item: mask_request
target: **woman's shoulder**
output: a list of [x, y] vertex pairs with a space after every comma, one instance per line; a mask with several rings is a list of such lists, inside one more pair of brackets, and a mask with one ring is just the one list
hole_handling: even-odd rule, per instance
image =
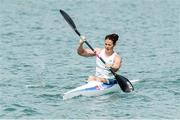
[[122, 59], [119, 53], [116, 52], [115, 57], [118, 59]]

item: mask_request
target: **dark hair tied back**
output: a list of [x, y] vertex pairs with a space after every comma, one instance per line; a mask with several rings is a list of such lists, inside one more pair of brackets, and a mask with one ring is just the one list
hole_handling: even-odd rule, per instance
[[119, 36], [117, 34], [113, 33], [114, 34], [110, 34], [105, 37], [105, 40], [108, 39], [112, 40], [114, 45], [115, 45], [117, 40], [118, 40]]

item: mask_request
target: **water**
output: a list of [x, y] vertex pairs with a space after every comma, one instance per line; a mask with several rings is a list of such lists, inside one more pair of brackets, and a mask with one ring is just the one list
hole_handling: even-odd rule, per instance
[[[180, 46], [180, 4], [179, 0], [138, 0], [134, 1], [130, 0], [75, 0], [23, 0], [0, 0], [0, 119], [34, 119], [72, 119], [70, 118], [94, 119], [180, 119], [180, 92], [179, 88], [180, 82]], [[88, 75], [94, 74], [95, 58], [84, 58], [77, 55], [76, 50], [79, 38], [71, 29], [59, 13], [60, 8], [65, 10], [72, 17], [81, 33], [86, 36], [90, 44], [94, 47], [102, 47], [104, 36], [110, 33], [115, 32], [120, 35], [120, 39], [117, 44], [116, 49], [121, 55], [123, 59], [123, 65], [119, 73], [131, 80], [136, 79], [141, 80], [134, 85], [135, 89], [134, 93], [126, 94], [122, 92], [105, 95], [97, 97], [78, 97], [65, 101], [62, 100], [63, 93], [82, 84]]]

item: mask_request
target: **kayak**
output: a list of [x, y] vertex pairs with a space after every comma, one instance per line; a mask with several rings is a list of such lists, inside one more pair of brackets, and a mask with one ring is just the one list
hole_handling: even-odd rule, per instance
[[97, 96], [113, 92], [119, 91], [120, 89], [118, 84], [117, 83], [109, 84], [105, 84], [101, 82], [97, 81], [90, 81], [85, 84], [69, 91], [65, 93], [64, 94], [63, 98], [64, 100], [67, 99], [73, 98], [73, 97], [82, 95], [83, 96]]
[[[69, 91], [65, 93], [64, 92], [63, 99], [64, 100], [69, 99], [74, 97], [81, 96], [98, 96], [110, 93], [117, 92], [121, 90], [118, 84], [116, 83], [118, 82], [116, 82], [112, 84], [107, 84], [97, 81], [90, 81], [85, 84]], [[135, 82], [139, 80], [134, 80], [131, 82]]]

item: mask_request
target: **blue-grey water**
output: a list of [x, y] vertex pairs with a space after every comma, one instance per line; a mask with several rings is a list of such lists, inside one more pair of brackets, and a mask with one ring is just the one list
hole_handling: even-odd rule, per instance
[[[74, 118], [79, 119], [180, 119], [180, 0], [0, 0], [0, 119], [70, 119]], [[59, 9], [65, 10], [73, 19], [79, 31], [84, 35], [93, 47], [103, 47], [103, 40], [105, 36], [110, 33], [118, 33], [120, 37], [115, 50], [122, 56], [123, 60], [122, 67], [118, 73], [126, 77], [131, 80], [140, 80], [134, 84], [135, 91], [129, 94], [125, 94], [120, 90], [116, 93], [95, 97], [77, 97], [64, 101], [62, 98], [63, 93], [83, 84], [84, 80], [90, 75], [94, 73], [95, 67], [95, 58], [84, 58], [77, 55], [76, 50], [79, 40], [79, 38], [60, 15]]]

